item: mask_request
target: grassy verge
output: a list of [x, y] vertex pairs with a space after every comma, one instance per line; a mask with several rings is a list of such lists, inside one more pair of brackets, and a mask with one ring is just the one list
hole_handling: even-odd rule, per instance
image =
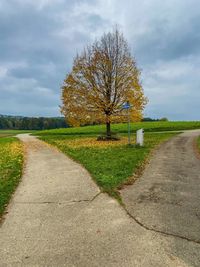
[[3, 137], [1, 138], [0, 139], [0, 216], [2, 215], [4, 211], [6, 206], [10, 200], [11, 196], [19, 182], [22, 173], [23, 161], [23, 147], [19, 140], [17, 138], [11, 137]]
[[[175, 135], [175, 133], [145, 133], [145, 146], [143, 147], [127, 146], [127, 137], [121, 136], [121, 141], [96, 141], [96, 136], [86, 135], [66, 135], [62, 134], [56, 135], [59, 131], [55, 129], [55, 134], [52, 130], [50, 136], [43, 133], [39, 138], [55, 146], [75, 160], [79, 162], [89, 171], [93, 178], [102, 190], [113, 196], [118, 197], [118, 189], [130, 180], [134, 173], [138, 172], [144, 164], [150, 153], [155, 146]], [[131, 142], [135, 142], [135, 136]]]
[[197, 140], [197, 145], [199, 149], [200, 152], [200, 135]]

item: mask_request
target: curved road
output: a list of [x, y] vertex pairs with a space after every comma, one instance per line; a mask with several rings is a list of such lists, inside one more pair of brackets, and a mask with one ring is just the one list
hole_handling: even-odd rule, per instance
[[[14, 195], [3, 223], [0, 228], [0, 267], [37, 266], [60, 267], [64, 266], [91, 267], [95, 266], [132, 267], [171, 267], [200, 266], [200, 253], [198, 215], [200, 199], [199, 191], [199, 162], [194, 155], [192, 147], [193, 134], [187, 133], [173, 139], [160, 148], [144, 174], [134, 185], [126, 188], [122, 193], [126, 205], [127, 211], [114, 200], [105, 194], [101, 193], [85, 169], [54, 148], [26, 134], [18, 136], [25, 144], [27, 154], [26, 165], [22, 180]], [[176, 148], [172, 148], [172, 144], [176, 144]], [[182, 224], [183, 228], [179, 229]]]

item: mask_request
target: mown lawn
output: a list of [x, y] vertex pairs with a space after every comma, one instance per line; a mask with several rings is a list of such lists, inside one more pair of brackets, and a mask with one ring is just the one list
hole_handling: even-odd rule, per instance
[[20, 141], [16, 138], [12, 137], [1, 137], [0, 140], [0, 216], [2, 215], [4, 211], [6, 206], [10, 200], [11, 196], [19, 182], [22, 173], [23, 161], [23, 146]]
[[[77, 134], [73, 132], [73, 135], [65, 134], [69, 129], [61, 130], [59, 133], [59, 130], [51, 130], [51, 134], [49, 136], [47, 130], [40, 134], [40, 139], [41, 139], [55, 146], [75, 160], [79, 162], [89, 171], [93, 178], [103, 191], [107, 192], [111, 195], [119, 198], [118, 189], [124, 185], [122, 184], [130, 183], [133, 179], [133, 174], [140, 172], [150, 153], [155, 146], [175, 135], [175, 133], [145, 133], [145, 143], [144, 147], [128, 146], [127, 143], [127, 136], [122, 135], [120, 141], [96, 141], [97, 132], [93, 130], [92, 133], [77, 135], [83, 130], [78, 128]], [[135, 136], [132, 134], [132, 143], [135, 144]]]

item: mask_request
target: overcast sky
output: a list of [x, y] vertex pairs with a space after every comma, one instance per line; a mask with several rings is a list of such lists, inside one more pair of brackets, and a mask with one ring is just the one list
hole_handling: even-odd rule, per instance
[[0, 0], [0, 114], [10, 114], [30, 116], [60, 116], [59, 107], [60, 103], [60, 87], [67, 72], [71, 69], [73, 57], [89, 43], [100, 36], [104, 32], [110, 31], [117, 23], [130, 44], [131, 50], [137, 61], [138, 66], [142, 71], [142, 79], [145, 95], [150, 99], [143, 115], [154, 118], [167, 117], [172, 120], [200, 120], [200, 0], [194, 0], [108, 0]]

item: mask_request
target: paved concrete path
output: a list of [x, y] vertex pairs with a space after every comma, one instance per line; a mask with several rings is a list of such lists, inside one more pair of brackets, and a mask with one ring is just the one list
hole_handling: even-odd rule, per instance
[[192, 131], [188, 131], [173, 138], [161, 146], [159, 150], [157, 151], [142, 175], [133, 185], [125, 188], [121, 193], [128, 212], [133, 218], [147, 229], [149, 229], [169, 235], [173, 235], [183, 239], [192, 241], [200, 244], [200, 156], [195, 149], [195, 138], [200, 135], [200, 130], [196, 130]]
[[[18, 137], [25, 143], [27, 154], [26, 168], [21, 182], [12, 200], [3, 224], [0, 228], [0, 267], [11, 267], [26, 266], [37, 267], [42, 266], [51, 267], [74, 266], [80, 267], [107, 266], [124, 267], [134, 266], [155, 267], [200, 266], [200, 244], [195, 241], [191, 241], [172, 235], [166, 235], [147, 228], [144, 220], [148, 217], [140, 215], [139, 223], [126, 212], [116, 201], [105, 194], [101, 193], [87, 172], [80, 166], [55, 149], [31, 136], [25, 134]], [[131, 195], [130, 191], [125, 190], [123, 195], [129, 204], [127, 196]], [[193, 156], [192, 164], [191, 171], [196, 164], [196, 160]], [[150, 216], [158, 216], [152, 207]], [[185, 143], [189, 141], [187, 136], [184, 142], [179, 142], [183, 148]], [[128, 205], [131, 214], [135, 215], [133, 209]], [[146, 207], [141, 205], [145, 215]], [[178, 154], [180, 152], [177, 147], [177, 156], [184, 156]], [[140, 187], [140, 196], [144, 189]], [[195, 194], [194, 199], [198, 196], [197, 189]], [[136, 189], [139, 184], [135, 183]], [[185, 176], [182, 171], [180, 175]], [[198, 182], [198, 176], [195, 181]], [[141, 182], [145, 179], [142, 177]]]

